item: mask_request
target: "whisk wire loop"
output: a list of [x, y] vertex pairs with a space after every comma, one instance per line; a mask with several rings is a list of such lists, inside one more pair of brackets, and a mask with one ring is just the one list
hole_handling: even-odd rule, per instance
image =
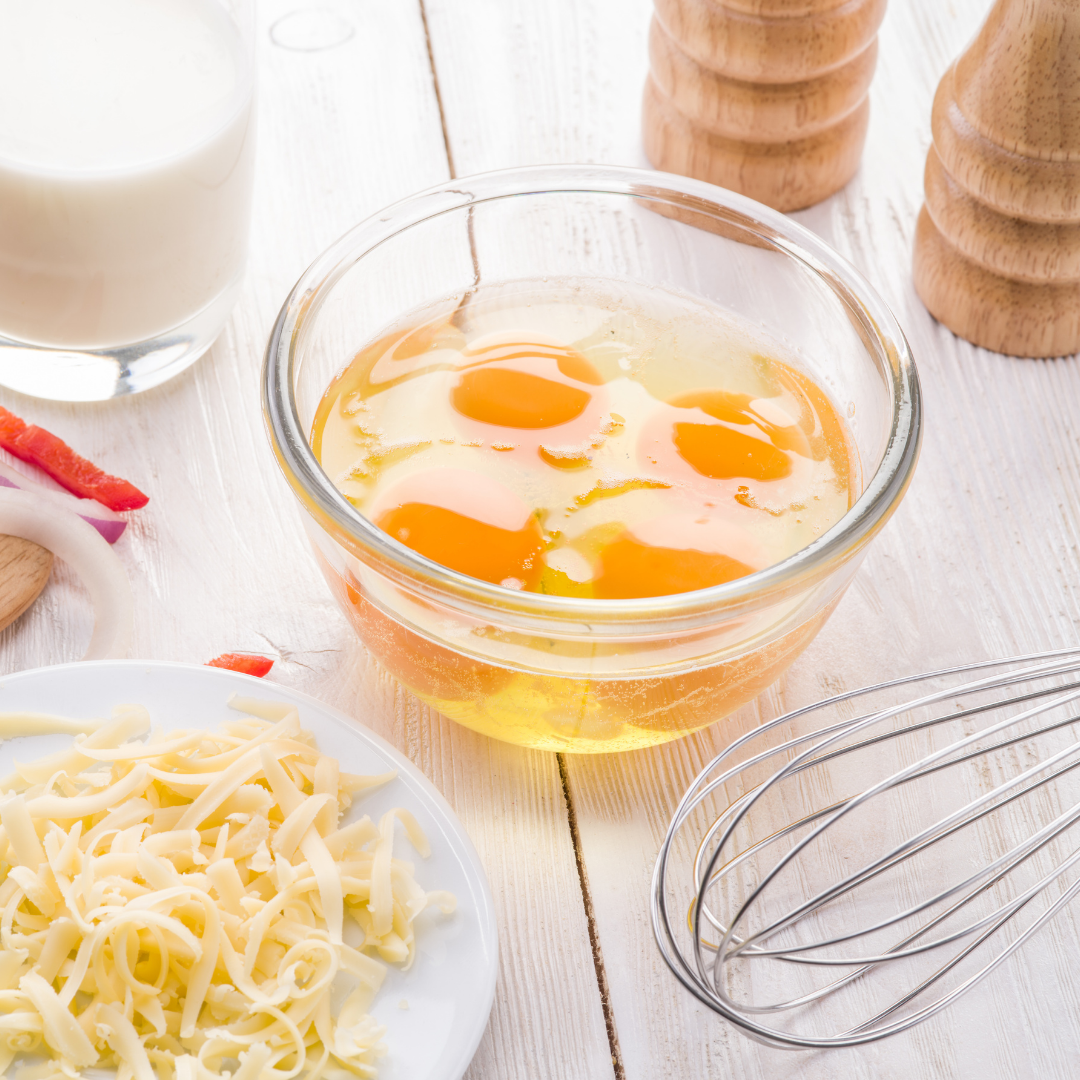
[[[1080, 717], [1071, 716], [1064, 720], [975, 750], [965, 755], [935, 764], [909, 776], [905, 782], [910, 782], [981, 756], [989, 751], [1015, 745], [1035, 735], [1051, 732], [1076, 723]], [[757, 854], [763, 847], [840, 808], [848, 799], [816, 810], [759, 841], [714, 871], [712, 881]], [[700, 844], [695, 862], [695, 875], [699, 883], [706, 875], [702, 868], [704, 853], [727, 816], [741, 806], [751, 793], [747, 793], [734, 803], [713, 823]], [[1080, 766], [1080, 760], [1055, 771], [996, 804], [997, 808], [1017, 799], [1034, 789]], [[795, 772], [803, 770], [854, 750], [863, 748], [879, 741], [875, 738], [804, 762]], [[701, 912], [717, 930], [726, 931], [713, 917], [707, 906]], [[964, 827], [968, 823], [962, 820], [943, 832], [941, 838]], [[893, 865], [891, 859], [873, 873], [879, 873]], [[929, 839], [911, 849], [916, 852], [934, 840]], [[914, 727], [923, 727], [941, 722], [941, 717]], [[956, 716], [970, 715], [974, 710], [969, 711]]]
[[[959, 666], [883, 682], [786, 713], [735, 740], [703, 768], [676, 807], [654, 868], [651, 909], [654, 933], [664, 959], [684, 987], [751, 1037], [768, 1045], [791, 1048], [857, 1045], [886, 1037], [930, 1018], [978, 984], [1052, 919], [1080, 889], [1080, 847], [1063, 857], [1053, 852], [1080, 817], [1080, 796], [1041, 824], [1036, 818], [1058, 799], [1059, 788], [1080, 766], [1080, 740], [1044, 752], [1043, 745], [1080, 721], [1075, 704], [1080, 697], [1080, 648]], [[900, 872], [922, 878], [936, 856], [986, 829], [1007, 835], [997, 824], [1011, 813], [1026, 830], [1002, 852], [981, 854], [977, 866], [956, 876], [957, 858], [938, 857], [947, 880], [920, 899], [886, 901], [890, 911], [860, 922], [851, 903], [882, 903], [878, 895]], [[727, 973], [744, 964], [781, 964], [780, 969], [845, 973], [770, 1001], [740, 1000]], [[733, 783], [744, 790], [712, 818], [694, 850], [686, 932], [669, 918], [676, 892], [677, 846], [689, 824]], [[853, 992], [873, 1005], [870, 1017], [825, 1034], [766, 1026], [755, 1015], [808, 1013], [818, 1028]], [[786, 799], [813, 799], [868, 761], [879, 776], [848, 796], [814, 806], [753, 839], [759, 817], [787, 816]], [[932, 818], [898, 842], [885, 839], [900, 813], [868, 833], [859, 825], [882, 801], [908, 789], [919, 813]], [[1050, 887], [1061, 890], [988, 960], [966, 977], [958, 969]], [[883, 848], [828, 884], [812, 885], [837, 844]], [[883, 974], [933, 959], [943, 951], [950, 953], [943, 963], [897, 994]], [[930, 810], [937, 797], [958, 798], [972, 769], [980, 787], [1006, 765], [1012, 774], [954, 808]], [[947, 680], [952, 684], [843, 718], [840, 710], [862, 700], [875, 703], [905, 688]], [[914, 742], [918, 760], [882, 769], [891, 743], [899, 754]], [[919, 921], [893, 941], [865, 949], [856, 944]], [[923, 753], [942, 728], [960, 723], [963, 734]], [[951, 769], [950, 782], [919, 799], [922, 786]], [[826, 927], [843, 910], [842, 927], [805, 934], [810, 926]], [[1035, 857], [1053, 860], [1050, 870], [1036, 869]], [[1019, 870], [1026, 876], [1036, 880], [1013, 887]], [[1034, 818], [1030, 800], [1037, 796], [1042, 808]], [[919, 1005], [931, 987], [940, 996]], [[805, 896], [781, 900], [794, 887]], [[1014, 894], [995, 901], [1000, 888]], [[720, 941], [702, 936], [709, 927]], [[936, 708], [948, 700], [955, 711]], [[787, 738], [769, 745], [786, 728]], [[854, 943], [857, 955], [842, 950]]]
[[[803, 902], [780, 919], [745, 939], [742, 945], [731, 946], [732, 934], [748, 909], [780, 872], [828, 828], [878, 794], [907, 779], [922, 769], [1015, 723], [1080, 697], [1079, 691], [1042, 703], [1018, 717], [1007, 717], [984, 732], [978, 732], [925, 757], [916, 764], [900, 770], [847, 801], [794, 845], [749, 893], [731, 921], [713, 961], [713, 982], [718, 986], [721, 967], [725, 961], [738, 955], [745, 947], [790, 925], [856, 885], [874, 870], [897, 858], [942, 828], [967, 816], [968, 812], [997, 797], [998, 791], [989, 793], [924, 829], [861, 870]], [[804, 751], [779, 770], [735, 815], [709, 860], [704, 881], [699, 891], [695, 921], [699, 920], [705, 903], [708, 882], [732, 832], [770, 785], [790, 775], [792, 768], [814, 756], [816, 751], [835, 743], [845, 737], [842, 732], [828, 737]], [[851, 727], [849, 734], [907, 711], [903, 705], [870, 715]], [[946, 693], [942, 692], [916, 702], [914, 706], [935, 703]], [[1007, 783], [1007, 790], [1029, 777], [1032, 769]], [[700, 966], [702, 949], [698, 938], [696, 949]], [[1051, 765], [1070, 748], [1045, 764]], [[1033, 770], [1041, 771], [1042, 764]]]
[[[967, 823], [974, 812], [1064, 758], [1077, 753], [1079, 747], [1071, 746], [1008, 781], [1000, 787], [969, 803], [959, 810], [938, 820], [865, 867], [811, 898], [728, 952], [733, 958], [749, 944], [772, 935], [899, 860], [926, 843], [940, 838], [941, 833], [957, 822]], [[924, 764], [931, 764], [980, 740], [984, 733], [979, 732], [922, 759], [918, 764], [900, 770], [846, 802], [794, 846], [750, 893], [728, 931], [717, 955], [718, 962], [725, 952], [733, 929], [744, 912], [771, 880], [807, 846], [838, 820], [881, 792], [904, 782], [920, 772]], [[989, 729], [990, 734], [1061, 704], [1080, 698], [1079, 691], [1042, 705], [1016, 718], [1010, 718]], [[960, 885], [941, 893], [939, 897], [910, 909], [910, 913], [921, 911], [996, 868], [1003, 857]], [[878, 925], [885, 928], [908, 917], [905, 911]], [[709, 862], [710, 877], [722, 850], [718, 847]], [[852, 934], [831, 941], [849, 940]]]

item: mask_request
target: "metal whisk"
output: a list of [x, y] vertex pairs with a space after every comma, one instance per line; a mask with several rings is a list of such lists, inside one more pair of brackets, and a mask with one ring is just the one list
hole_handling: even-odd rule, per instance
[[734, 741], [699, 774], [675, 811], [655, 867], [652, 894], [653, 932], [668, 965], [688, 991], [755, 1039], [784, 1048], [820, 1048], [863, 1044], [903, 1031], [937, 1014], [997, 968], [1080, 891], [1080, 815], [1080, 650], [1066, 650], [936, 671], [857, 690], [781, 716]]

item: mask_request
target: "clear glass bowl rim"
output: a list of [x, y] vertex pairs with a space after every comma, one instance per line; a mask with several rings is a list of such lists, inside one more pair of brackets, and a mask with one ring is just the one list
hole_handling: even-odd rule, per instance
[[[279, 312], [268, 341], [262, 375], [264, 421], [275, 456], [295, 495], [324, 530], [343, 532], [380, 572], [426, 598], [477, 615], [498, 613], [500, 621], [531, 628], [549, 621], [567, 631], [594, 633], [602, 626], [618, 627], [621, 635], [694, 629], [757, 606], [819, 577], [863, 546], [892, 511], [908, 485], [918, 457], [922, 431], [921, 389], [911, 350], [896, 319], [878, 293], [853, 266], [810, 231], [784, 215], [737, 193], [679, 175], [615, 166], [553, 165], [500, 170], [452, 180], [408, 197], [361, 221], [322, 253], [300, 277]], [[297, 357], [307, 328], [334, 286], [357, 262], [399, 233], [438, 216], [500, 199], [543, 194], [572, 194], [621, 196], [662, 203], [680, 212], [707, 216], [757, 237], [813, 272], [839, 297], [867, 339], [878, 342], [893, 403], [891, 428], [882, 460], [852, 507], [830, 530], [783, 561], [733, 581], [694, 592], [624, 600], [592, 600], [518, 591], [463, 575], [421, 555], [382, 532], [351, 505], [324, 474], [308, 442], [294, 396]]]

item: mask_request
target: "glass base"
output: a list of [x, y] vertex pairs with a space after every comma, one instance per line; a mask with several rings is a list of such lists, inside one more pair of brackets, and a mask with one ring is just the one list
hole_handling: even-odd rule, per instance
[[187, 368], [206, 352], [220, 333], [239, 295], [241, 282], [237, 281], [222, 293], [218, 298], [187, 321], [151, 339], [112, 348], [82, 349], [26, 343], [0, 335], [0, 385], [30, 396], [59, 401], [98, 401], [143, 391], [163, 383]]

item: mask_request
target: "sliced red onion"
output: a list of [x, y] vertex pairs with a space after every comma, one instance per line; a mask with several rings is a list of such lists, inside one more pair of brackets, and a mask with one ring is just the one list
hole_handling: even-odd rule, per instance
[[91, 525], [111, 544], [117, 541], [128, 524], [120, 515], [94, 500], [80, 498], [58, 489], [50, 489], [30, 479], [4, 462], [0, 460], [0, 486], [25, 490], [41, 497], [64, 509], [76, 514]]
[[78, 516], [31, 492], [0, 486], [0, 534], [16, 536], [41, 545], [72, 567], [89, 591], [95, 614], [94, 632], [83, 660], [116, 659], [127, 656], [133, 625], [133, 601], [130, 583], [120, 559], [98, 531]]

